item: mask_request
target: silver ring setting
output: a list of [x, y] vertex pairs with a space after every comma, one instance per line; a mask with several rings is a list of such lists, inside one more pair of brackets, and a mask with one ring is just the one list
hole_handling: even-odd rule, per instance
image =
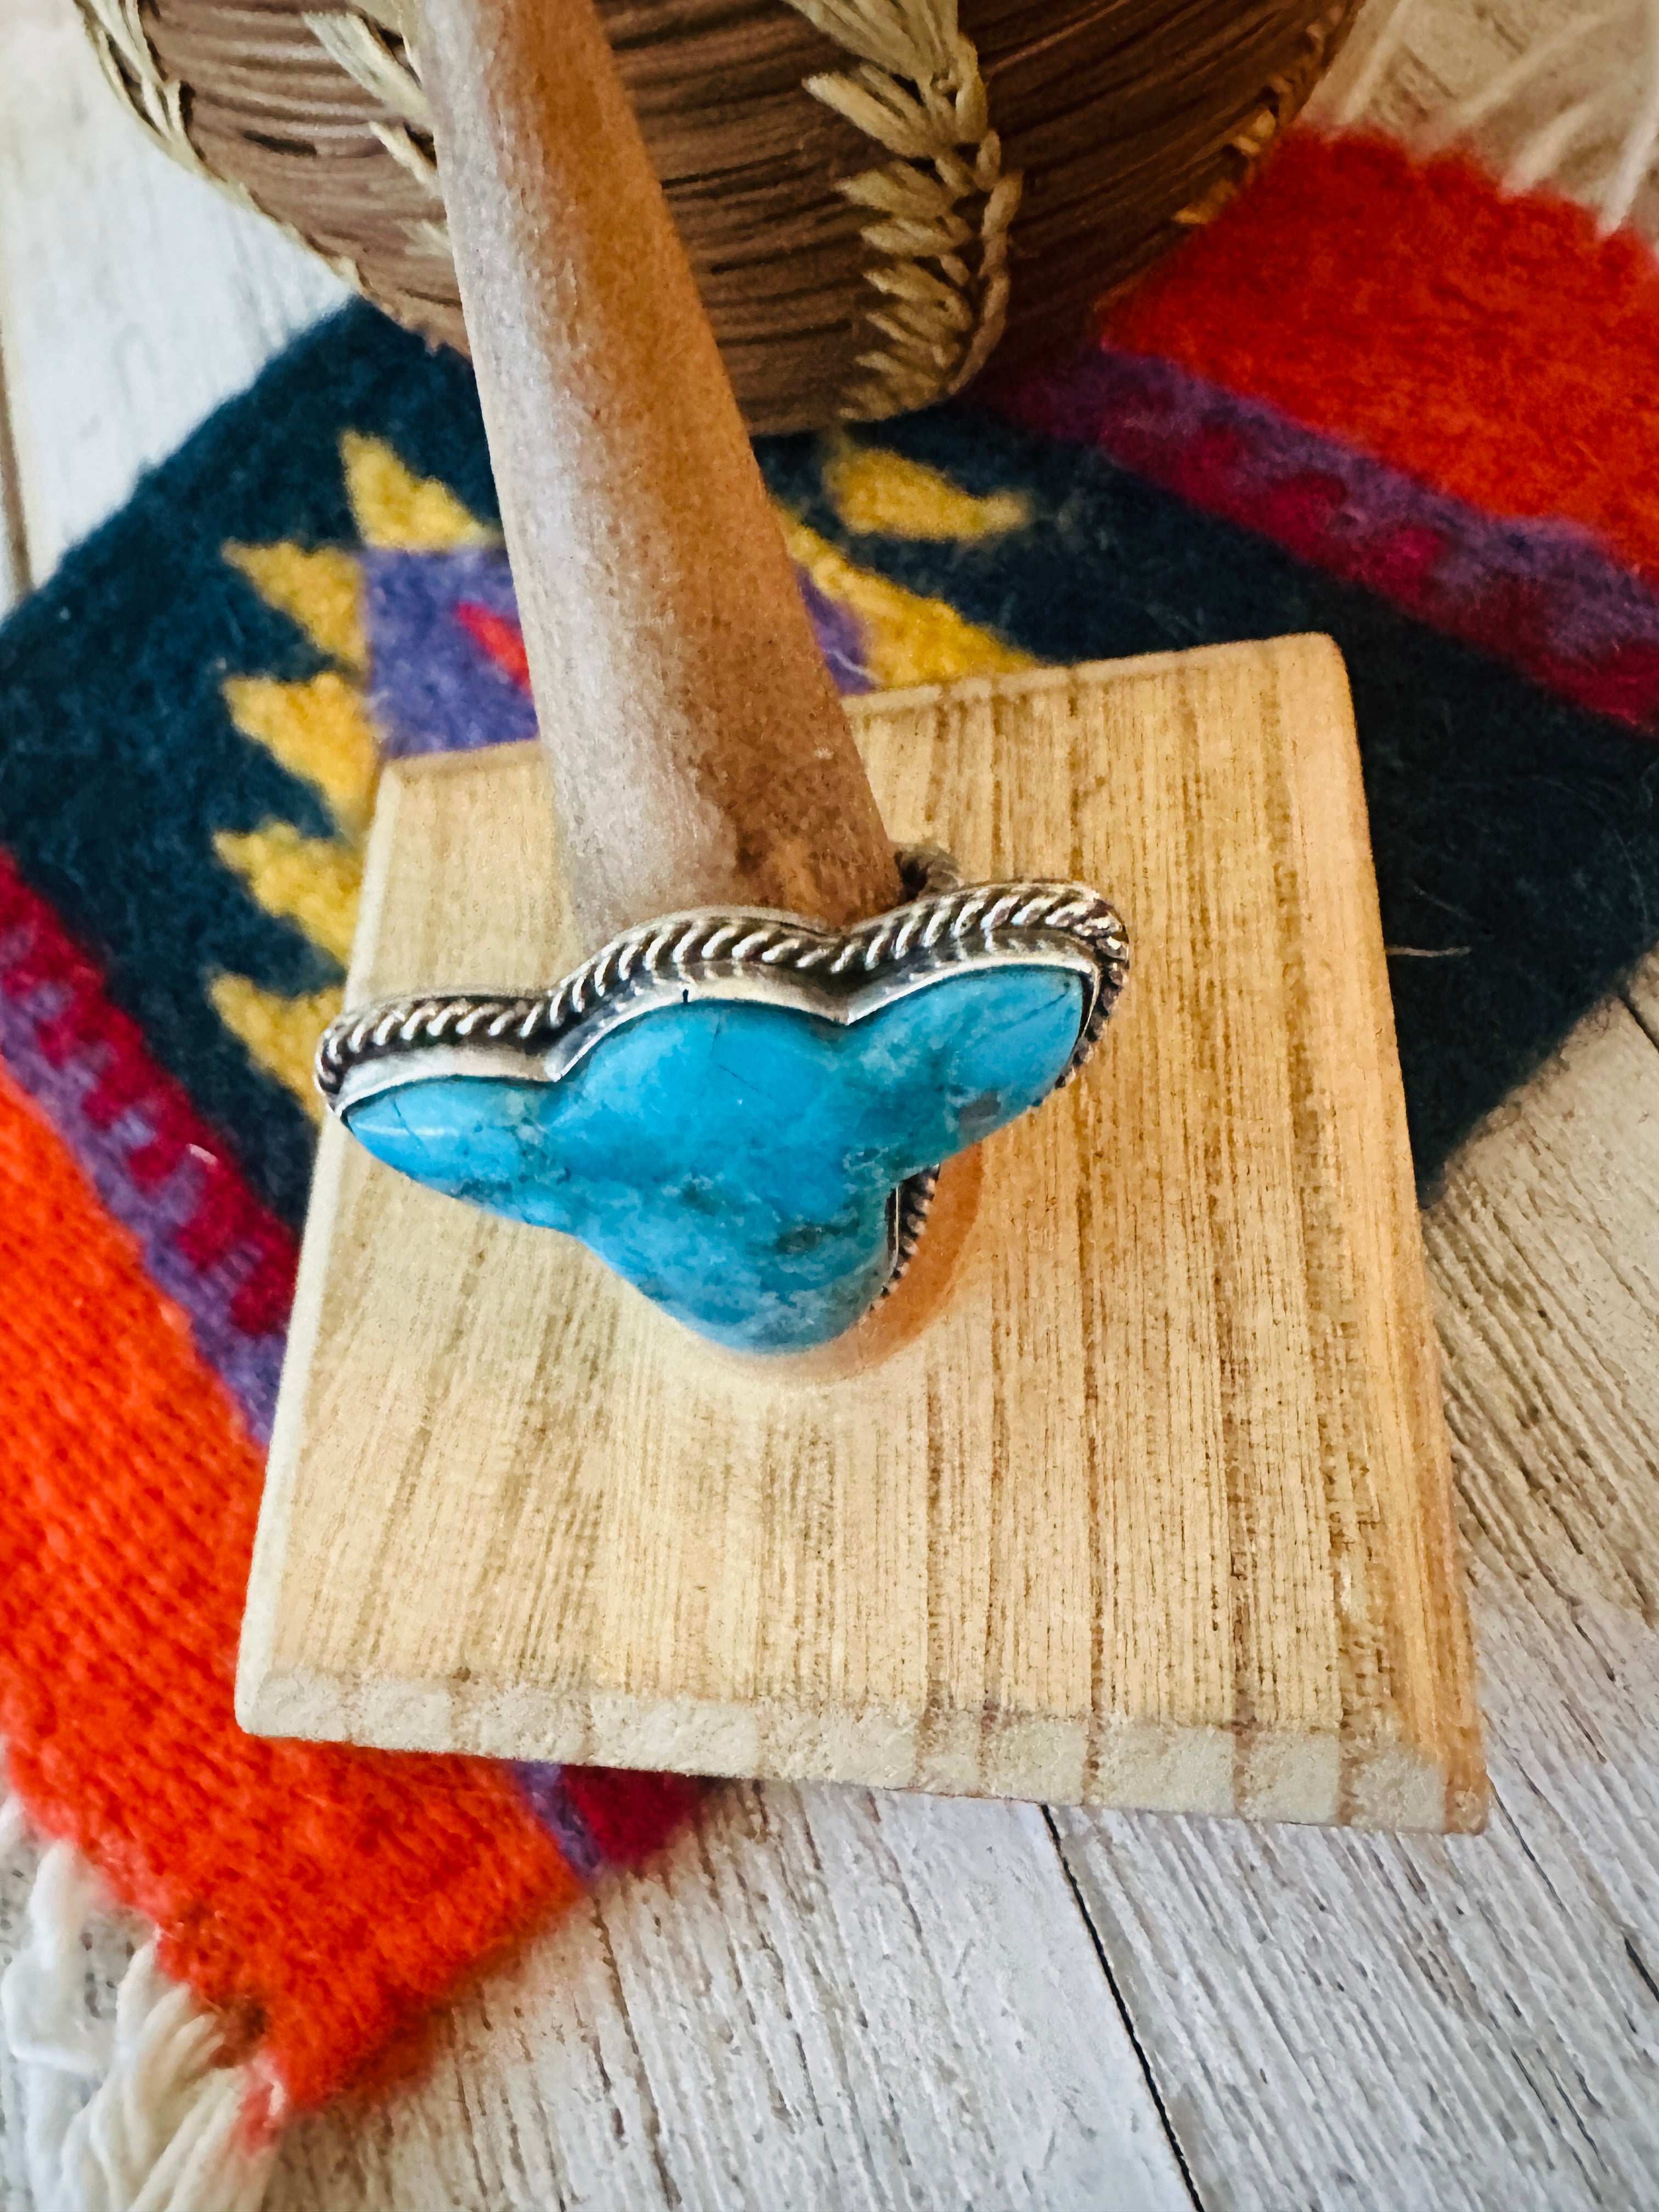
[[[457, 1075], [556, 1084], [615, 1028], [666, 1006], [709, 1000], [771, 1004], [847, 1024], [921, 989], [945, 972], [1016, 964], [1062, 968], [1080, 978], [1084, 1004], [1076, 1046], [1054, 1088], [1067, 1083], [1088, 1057], [1125, 984], [1128, 957], [1127, 937], [1117, 912], [1097, 891], [1079, 884], [1035, 879], [964, 885], [951, 857], [933, 848], [907, 848], [896, 853], [908, 902], [843, 933], [788, 913], [752, 908], [701, 908], [663, 916], [621, 933], [550, 988], [535, 993], [479, 989], [405, 994], [341, 1013], [323, 1034], [315, 1060], [315, 1084], [331, 1112], [341, 1118], [362, 1100], [413, 1081]], [[890, 1290], [917, 1245], [938, 1177], [937, 1167], [912, 1176], [893, 1195], [890, 1209]]]

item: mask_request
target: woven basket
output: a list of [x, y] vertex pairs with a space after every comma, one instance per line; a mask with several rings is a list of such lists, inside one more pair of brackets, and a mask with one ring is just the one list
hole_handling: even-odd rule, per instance
[[[599, 0], [745, 414], [756, 429], [790, 429], [915, 409], [963, 387], [997, 345], [1018, 355], [1078, 337], [1093, 306], [1231, 198], [1335, 54], [1356, 0]], [[465, 344], [423, 91], [392, 0], [330, 7], [303, 0], [78, 0], [111, 81], [167, 151], [281, 222], [404, 323], [459, 347]]]

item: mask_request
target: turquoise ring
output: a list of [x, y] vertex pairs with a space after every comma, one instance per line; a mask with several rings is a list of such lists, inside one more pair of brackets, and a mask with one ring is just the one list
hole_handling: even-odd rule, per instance
[[1101, 894], [1077, 884], [1032, 881], [963, 886], [946, 855], [913, 850], [899, 855], [909, 901], [843, 933], [784, 912], [707, 909], [665, 916], [623, 933], [547, 992], [427, 992], [345, 1012], [329, 1027], [319, 1048], [315, 1079], [327, 1106], [375, 1158], [429, 1188], [506, 1217], [572, 1234], [668, 1313], [706, 1338], [749, 1352], [799, 1351], [836, 1337], [893, 1285], [915, 1243], [939, 1164], [1030, 1109], [1077, 1071], [1099, 1035], [1125, 982], [1128, 945], [1120, 917]]

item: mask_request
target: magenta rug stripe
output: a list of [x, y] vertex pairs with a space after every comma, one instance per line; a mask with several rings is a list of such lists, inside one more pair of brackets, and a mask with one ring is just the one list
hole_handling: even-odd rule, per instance
[[[283, 1329], [246, 1332], [234, 1319], [234, 1304], [268, 1253], [240, 1238], [209, 1266], [198, 1265], [180, 1248], [181, 1239], [200, 1219], [210, 1164], [223, 1176], [228, 1164], [185, 1150], [169, 1170], [155, 1178], [134, 1176], [132, 1159], [157, 1139], [156, 1120], [142, 1099], [110, 1119], [88, 1109], [104, 1081], [112, 1049], [94, 1041], [67, 1053], [49, 1049], [46, 1042], [72, 996], [84, 997], [88, 987], [83, 971], [72, 982], [37, 980], [42, 949], [60, 934], [54, 916], [17, 920], [19, 897], [38, 903], [15, 883], [9, 888], [9, 925], [0, 937], [0, 1056], [21, 1087], [40, 1105], [88, 1177], [106, 1210], [137, 1238], [152, 1279], [186, 1313], [200, 1353], [231, 1391], [252, 1436], [268, 1443], [285, 1339]], [[157, 1067], [145, 1089], [164, 1098], [171, 1080]]]
[[996, 411], [1043, 434], [1085, 442], [1202, 510], [1263, 534], [1314, 566], [1373, 591], [1432, 627], [1492, 652], [1558, 694], [1646, 729], [1659, 726], [1659, 598], [1575, 525], [1492, 516], [1259, 403], [1238, 397], [1163, 360], [1100, 347], [1059, 366], [998, 380], [986, 396]]

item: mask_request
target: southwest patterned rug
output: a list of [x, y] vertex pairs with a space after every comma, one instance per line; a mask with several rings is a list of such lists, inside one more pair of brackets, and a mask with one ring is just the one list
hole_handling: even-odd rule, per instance
[[[307, 1070], [318, 1030], [338, 1005], [378, 762], [388, 756], [531, 738], [532, 710], [477, 404], [465, 367], [355, 307], [302, 340], [195, 438], [0, 631], [0, 1709], [12, 1796], [0, 1830], [56, 1839], [37, 1875], [31, 1939], [7, 1980], [7, 2021], [33, 2083], [31, 2158], [42, 2203], [257, 2205], [282, 2120], [382, 2069], [464, 1972], [696, 1814], [692, 1786], [672, 1779], [253, 1741], [233, 1720], [234, 1650], [317, 1118]], [[761, 453], [827, 654], [848, 691], [1309, 629], [1337, 638], [1356, 699], [1413, 1145], [1425, 1192], [1452, 1150], [1659, 936], [1659, 269], [1648, 248], [1553, 199], [1510, 200], [1462, 162], [1416, 167], [1385, 143], [1293, 137], [1257, 187], [1109, 318], [1097, 346], [914, 420], [830, 436], [767, 441]], [[76, 1931], [96, 1896], [94, 1877], [154, 1926], [102, 2045], [85, 2024]]]

